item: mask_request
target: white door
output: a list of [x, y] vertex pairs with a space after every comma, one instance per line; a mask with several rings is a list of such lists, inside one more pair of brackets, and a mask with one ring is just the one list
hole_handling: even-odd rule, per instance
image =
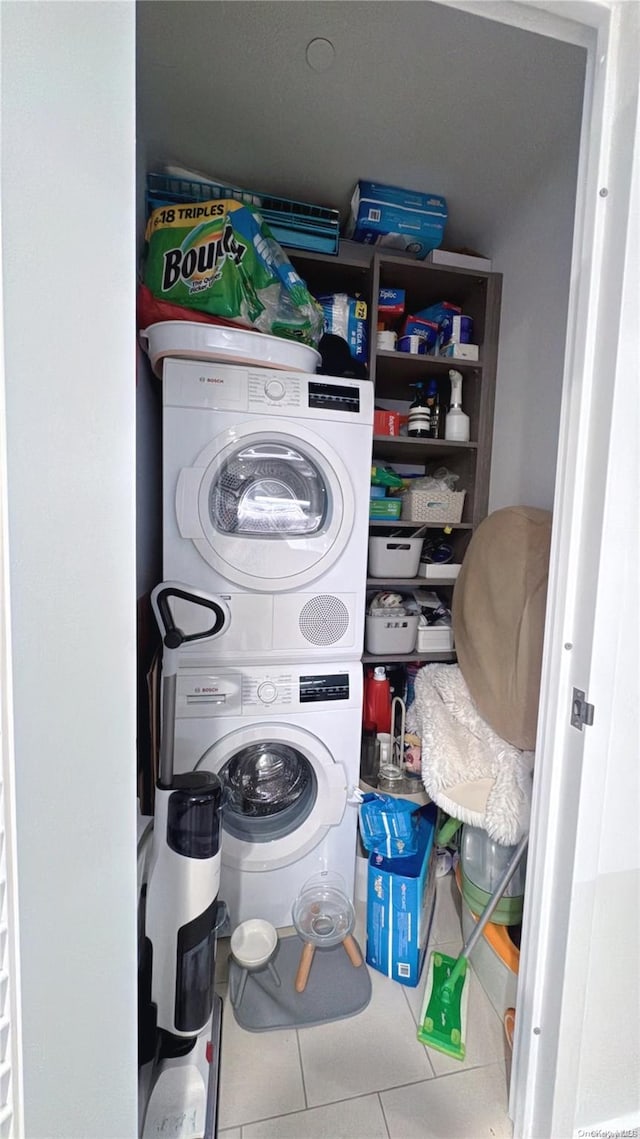
[[181, 537], [192, 540], [205, 561], [231, 583], [268, 592], [291, 590], [312, 582], [329, 569], [345, 549], [354, 525], [355, 501], [350, 477], [343, 461], [328, 443], [299, 423], [294, 426], [285, 420], [256, 420], [222, 430], [201, 453], [193, 466], [180, 471], [176, 491], [176, 514]]
[[[638, 213], [640, 9], [637, 3], [537, 4], [521, 2], [511, 6], [461, 3], [459, 7], [588, 46], [590, 60], [582, 132], [562, 410], [530, 850], [523, 932], [510, 1106], [516, 1138], [636, 1132], [640, 1124], [639, 934], [640, 850], [638, 835], [638, 486]], [[571, 724], [576, 690], [595, 708], [593, 726]]]
[[225, 786], [223, 861], [225, 865], [244, 872], [273, 870], [296, 862], [321, 842], [331, 827], [341, 822], [347, 803], [347, 778], [343, 765], [335, 761], [325, 745], [307, 730], [283, 723], [263, 722], [232, 731], [206, 751], [195, 766], [219, 774]]

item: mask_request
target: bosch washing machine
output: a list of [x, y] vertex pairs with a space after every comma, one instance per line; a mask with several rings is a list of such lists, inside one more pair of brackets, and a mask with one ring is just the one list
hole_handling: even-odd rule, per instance
[[[224, 597], [231, 613], [229, 629], [206, 651], [206, 660], [242, 662], [359, 659], [363, 643], [373, 412], [372, 385], [367, 381], [190, 360], [165, 359], [163, 371], [163, 577]], [[202, 659], [204, 649], [184, 647], [184, 662]], [[177, 617], [188, 633], [189, 613]]]
[[232, 927], [249, 918], [264, 918], [277, 927], [292, 925], [291, 907], [304, 882], [313, 874], [326, 869], [340, 873], [353, 897], [357, 818], [354, 790], [358, 785], [362, 696], [362, 668], [360, 662], [314, 662], [304, 665], [182, 667], [178, 675], [175, 750], [176, 773], [199, 768], [217, 773], [225, 785], [220, 892], [229, 909]]

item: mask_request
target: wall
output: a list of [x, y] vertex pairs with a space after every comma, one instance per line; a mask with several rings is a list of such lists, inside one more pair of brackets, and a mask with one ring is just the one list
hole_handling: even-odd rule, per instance
[[16, 775], [16, 806], [24, 1043], [25, 1133], [32, 1139], [130, 1139], [137, 1131], [136, 1077], [135, 570], [134, 186], [134, 8], [130, 3], [2, 3], [2, 185], [6, 368], [6, 410]]
[[570, 273], [580, 119], [577, 114], [575, 128], [553, 164], [545, 169], [544, 177], [503, 221], [495, 224], [485, 243], [493, 258], [495, 270], [504, 273], [489, 509], [521, 504], [551, 509], [553, 502]]

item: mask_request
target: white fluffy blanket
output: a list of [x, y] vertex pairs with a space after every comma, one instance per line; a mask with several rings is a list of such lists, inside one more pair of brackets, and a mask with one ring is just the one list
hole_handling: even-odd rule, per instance
[[425, 789], [432, 800], [444, 811], [463, 822], [484, 828], [493, 840], [504, 845], [513, 845], [529, 830], [533, 752], [520, 751], [498, 736], [476, 710], [458, 665], [433, 664], [423, 667], [417, 674], [415, 685], [415, 702], [409, 711], [412, 727], [422, 739], [422, 773]]

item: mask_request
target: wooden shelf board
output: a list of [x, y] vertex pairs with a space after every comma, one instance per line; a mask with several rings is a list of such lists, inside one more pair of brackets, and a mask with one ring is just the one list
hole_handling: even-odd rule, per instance
[[419, 661], [436, 663], [441, 662], [453, 662], [457, 659], [455, 651], [445, 652], [416, 652], [401, 654], [374, 654], [366, 652], [362, 656], [363, 663], [381, 663], [404, 662]]
[[398, 590], [420, 588], [426, 588], [450, 586], [454, 585], [456, 579], [432, 577], [428, 578], [420, 576], [415, 578], [404, 578], [388, 577], [382, 578], [368, 577], [366, 584], [368, 589], [380, 588], [381, 589], [394, 588]]
[[405, 436], [373, 435], [373, 454], [385, 458], [395, 459], [398, 463], [412, 460], [425, 463], [432, 459], [461, 452], [476, 452], [478, 446], [476, 442], [457, 442], [440, 439], [422, 439]]
[[447, 371], [451, 369], [471, 371], [481, 371], [483, 367], [482, 359], [476, 361], [433, 355], [402, 352], [397, 350], [381, 350], [376, 352], [376, 360], [391, 360], [395, 363], [399, 362], [403, 363], [408, 362], [409, 367], [431, 368], [433, 366]]
[[445, 529], [460, 530], [469, 530], [473, 529], [473, 523], [456, 523], [436, 522], [429, 524], [424, 522], [403, 520], [398, 521], [390, 520], [392, 521], [370, 519], [369, 526], [388, 530], [401, 528], [402, 529], [419, 529], [426, 525], [428, 529], [439, 530]]

